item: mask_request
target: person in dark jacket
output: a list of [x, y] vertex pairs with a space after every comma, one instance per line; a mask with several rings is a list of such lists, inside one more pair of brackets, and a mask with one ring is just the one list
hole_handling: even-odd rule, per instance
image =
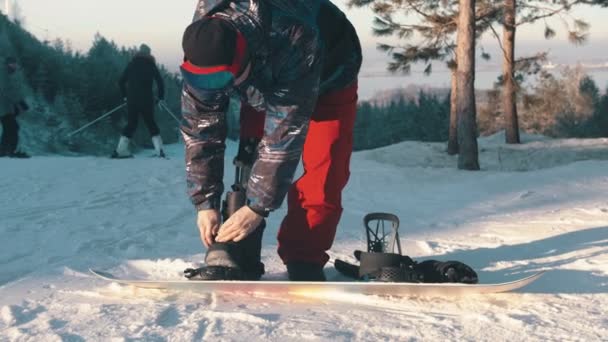
[[164, 83], [155, 62], [154, 58], [151, 54], [151, 50], [147, 45], [142, 44], [138, 52], [127, 66], [122, 75], [119, 82], [122, 95], [127, 100], [128, 116], [128, 122], [122, 133], [117, 147], [112, 156], [115, 158], [125, 158], [132, 157], [129, 146], [130, 140], [137, 128], [139, 116], [142, 117], [150, 133], [157, 157], [165, 157], [164, 153], [159, 129], [154, 119], [154, 111], [155, 101], [153, 93], [153, 83], [156, 82], [158, 93], [158, 101], [164, 101]]
[[[184, 81], [182, 96], [182, 113], [185, 120], [182, 131], [186, 145], [186, 166], [189, 195], [198, 212], [197, 223], [203, 243], [208, 247], [204, 267], [196, 271], [202, 279], [259, 279], [264, 271], [260, 259], [261, 239], [266, 217], [288, 198], [288, 210], [278, 233], [278, 253], [286, 265], [290, 281], [325, 281], [323, 267], [329, 258], [326, 252], [332, 245], [342, 211], [341, 194], [348, 181], [357, 101], [357, 78], [362, 58], [360, 45], [355, 29], [340, 10], [327, 0], [199, 0], [193, 23], [185, 31], [183, 38], [184, 62], [181, 68]], [[230, 95], [241, 98], [241, 142], [257, 139], [253, 163], [246, 187], [247, 203], [221, 225], [220, 202], [224, 190], [223, 179], [227, 111]], [[293, 183], [293, 178], [302, 155], [304, 174]]]
[[19, 139], [19, 126], [16, 118], [22, 112], [27, 111], [29, 107], [23, 98], [21, 88], [16, 80], [18, 67], [17, 59], [13, 57], [6, 57], [4, 67], [0, 74], [2, 76], [0, 79], [0, 120], [3, 129], [0, 141], [0, 156], [6, 156], [16, 158], [29, 158], [29, 155], [24, 152], [17, 150]]

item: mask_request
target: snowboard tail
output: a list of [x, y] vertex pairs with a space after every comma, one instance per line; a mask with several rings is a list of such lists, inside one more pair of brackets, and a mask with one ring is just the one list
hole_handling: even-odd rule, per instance
[[540, 272], [527, 277], [505, 283], [483, 284], [439, 283], [395, 283], [373, 282], [301, 282], [279, 281], [202, 281], [176, 280], [162, 281], [120, 278], [106, 272], [90, 269], [91, 273], [105, 280], [147, 289], [183, 290], [207, 293], [221, 292], [228, 293], [257, 293], [305, 295], [325, 293], [329, 294], [338, 292], [343, 293], [373, 295], [410, 296], [455, 296], [485, 294], [508, 292], [516, 290], [528, 285], [539, 279], [545, 272]]

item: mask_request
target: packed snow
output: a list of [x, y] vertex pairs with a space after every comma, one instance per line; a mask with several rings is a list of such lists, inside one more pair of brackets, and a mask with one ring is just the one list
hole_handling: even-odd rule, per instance
[[[414, 297], [404, 298], [355, 295], [331, 296], [274, 296], [270, 294], [210, 294], [138, 289], [101, 280], [88, 273], [89, 267], [140, 279], [180, 279], [184, 268], [200, 264], [205, 254], [195, 226], [195, 213], [185, 194], [183, 146], [168, 146], [169, 160], [156, 159], [148, 149], [130, 160], [84, 157], [36, 156], [30, 160], [0, 159], [0, 341], [151, 341], [246, 340], [299, 341], [303, 340], [360, 341], [394, 340], [407, 341], [604, 341], [608, 339], [608, 140], [556, 140], [526, 135], [522, 146], [505, 146], [500, 135], [480, 139], [481, 172], [457, 171], [456, 158], [445, 155], [445, 144], [410, 142], [353, 154], [351, 179], [343, 197], [345, 210], [330, 257], [354, 261], [352, 251], [366, 247], [362, 219], [367, 212], [393, 212], [401, 218], [401, 243], [406, 254], [418, 259], [461, 260], [477, 269], [482, 283], [509, 281], [546, 269], [547, 273], [534, 284], [512, 293], [461, 297]], [[265, 279], [287, 279], [284, 267], [276, 254], [276, 230], [285, 209], [272, 214], [264, 240]], [[330, 279], [338, 277], [330, 262], [325, 269]], [[225, 160], [229, 163], [236, 149], [231, 143]], [[226, 185], [232, 180], [231, 167], [227, 167]]]

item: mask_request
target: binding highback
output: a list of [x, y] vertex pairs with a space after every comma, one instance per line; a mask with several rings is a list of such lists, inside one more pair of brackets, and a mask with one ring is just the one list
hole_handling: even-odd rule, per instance
[[402, 254], [398, 231], [399, 225], [399, 218], [395, 215], [388, 213], [370, 213], [365, 216], [363, 220], [366, 231], [367, 239], [368, 252], [381, 253], [391, 253]]

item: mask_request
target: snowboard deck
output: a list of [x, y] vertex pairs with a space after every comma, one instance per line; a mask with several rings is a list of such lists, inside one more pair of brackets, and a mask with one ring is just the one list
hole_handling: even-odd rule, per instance
[[301, 282], [279, 281], [213, 281], [173, 280], [163, 281], [119, 278], [110, 273], [97, 270], [89, 269], [91, 273], [105, 280], [147, 289], [184, 290], [207, 293], [217, 292], [236, 293], [295, 294], [293, 295], [345, 293], [373, 295], [408, 296], [455, 296], [498, 293], [513, 291], [528, 285], [540, 278], [544, 272], [540, 272], [524, 278], [504, 283], [481, 284], [441, 283], [394, 283], [372, 282], [354, 282], [350, 281], [338, 282]]

